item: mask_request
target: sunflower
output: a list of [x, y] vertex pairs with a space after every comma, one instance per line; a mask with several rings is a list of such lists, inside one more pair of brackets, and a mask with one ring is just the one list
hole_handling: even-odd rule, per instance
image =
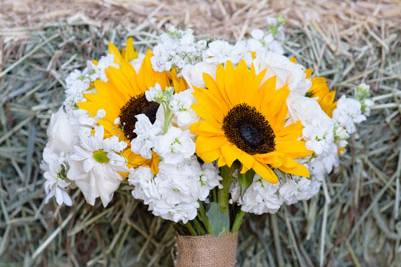
[[306, 95], [306, 96], [310, 97], [314, 97], [317, 98], [319, 104], [324, 112], [330, 117], [332, 117], [333, 110], [336, 108], [335, 96], [336, 92], [335, 90], [330, 90], [326, 79], [322, 77], [315, 77], [311, 79], [312, 83], [311, 87], [308, 91]]
[[[145, 96], [146, 91], [158, 83], [163, 89], [170, 86], [177, 87], [177, 92], [187, 85], [183, 81], [178, 78], [175, 72], [157, 72], [153, 70], [151, 63], [152, 52], [148, 50], [145, 55], [141, 64], [140, 68], [137, 72], [130, 62], [137, 58], [137, 53], [134, 48], [132, 38], [129, 38], [125, 49], [120, 53], [117, 47], [111, 43], [109, 46], [109, 53], [114, 56], [114, 62], [119, 67], [110, 67], [105, 70], [108, 81], [96, 80], [94, 83], [95, 91], [84, 95], [86, 100], [77, 104], [79, 108], [87, 111], [91, 116], [95, 116], [99, 110], [105, 110], [105, 116], [97, 122], [104, 127], [105, 133], [105, 137], [116, 136], [128, 143], [137, 136], [134, 132], [136, 120], [136, 115], [144, 113], [153, 124], [156, 118], [156, 114], [159, 104], [155, 102], [148, 102]], [[129, 166], [135, 167], [143, 165], [151, 166], [153, 171], [156, 172], [158, 158], [155, 153], [150, 161], [132, 152], [129, 147], [122, 153], [127, 159]]]
[[272, 183], [278, 183], [278, 178], [272, 168], [278, 169], [285, 173], [308, 177], [310, 173], [305, 166], [297, 162], [296, 159], [311, 156], [311, 151], [307, 150], [304, 142], [300, 140], [303, 128], [300, 122], [296, 122], [289, 125], [286, 124], [288, 113], [286, 102], [289, 92], [288, 86], [276, 89], [276, 77], [272, 77], [262, 83], [266, 71], [257, 74], [253, 66], [249, 69], [245, 62], [241, 61], [235, 68], [231, 62], [218, 66], [215, 79], [204, 73], [205, 88], [194, 88], [194, 95], [197, 101], [192, 107], [201, 119], [190, 128], [196, 136], [196, 150], [200, 158], [206, 162], [216, 161], [219, 167], [226, 165], [231, 166], [235, 160], [241, 162], [241, 173], [252, 169], [266, 180]]

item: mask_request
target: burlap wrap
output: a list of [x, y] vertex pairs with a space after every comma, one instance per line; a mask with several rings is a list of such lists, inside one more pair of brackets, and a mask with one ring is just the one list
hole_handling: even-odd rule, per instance
[[177, 247], [177, 258], [175, 264], [176, 267], [234, 267], [236, 262], [237, 234], [230, 233], [222, 236], [217, 237], [209, 235], [203, 236], [183, 236], [177, 235], [176, 239]]

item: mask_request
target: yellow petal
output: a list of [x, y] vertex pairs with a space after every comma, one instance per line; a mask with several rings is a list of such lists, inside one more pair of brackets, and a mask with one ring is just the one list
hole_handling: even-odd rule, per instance
[[138, 56], [138, 54], [134, 47], [134, 41], [132, 37], [129, 37], [126, 42], [126, 47], [124, 52], [124, 56], [125, 60], [129, 62], [137, 58]]
[[277, 176], [273, 171], [271, 168], [266, 165], [262, 164], [255, 160], [253, 168], [255, 172], [265, 180], [273, 184], [275, 184], [279, 181]]

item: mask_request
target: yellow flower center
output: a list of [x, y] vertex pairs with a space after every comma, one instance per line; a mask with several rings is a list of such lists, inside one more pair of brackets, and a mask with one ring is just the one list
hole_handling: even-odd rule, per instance
[[262, 154], [274, 151], [275, 147], [275, 135], [269, 123], [264, 116], [253, 107], [246, 104], [240, 104], [233, 107], [224, 118], [223, 124], [223, 128], [225, 135], [230, 142], [234, 144], [240, 149], [250, 154]]
[[120, 126], [124, 133], [127, 139], [131, 140], [136, 137], [136, 134], [134, 133], [135, 125], [137, 121], [136, 115], [141, 114], [145, 114], [153, 124], [156, 118], [156, 115], [159, 104], [155, 102], [150, 102], [146, 100], [145, 93], [137, 96], [133, 97], [121, 108], [120, 113]]
[[94, 160], [98, 162], [99, 163], [108, 163], [110, 159], [108, 158], [107, 154], [108, 153], [101, 149], [99, 150], [97, 150], [93, 152], [93, 156]]

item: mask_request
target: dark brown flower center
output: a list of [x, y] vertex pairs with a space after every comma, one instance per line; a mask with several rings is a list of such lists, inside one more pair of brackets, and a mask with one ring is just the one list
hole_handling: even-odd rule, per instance
[[130, 140], [136, 137], [136, 134], [134, 133], [135, 125], [137, 121], [136, 115], [141, 114], [145, 114], [153, 124], [156, 119], [156, 115], [159, 104], [155, 102], [148, 102], [144, 94], [141, 95], [133, 97], [121, 108], [120, 113], [120, 126], [123, 131], [125, 136]]
[[275, 147], [275, 135], [269, 123], [264, 116], [253, 107], [246, 104], [240, 104], [233, 107], [224, 118], [223, 124], [223, 128], [225, 135], [231, 143], [235, 144], [238, 148], [250, 154], [262, 154], [274, 151]]

